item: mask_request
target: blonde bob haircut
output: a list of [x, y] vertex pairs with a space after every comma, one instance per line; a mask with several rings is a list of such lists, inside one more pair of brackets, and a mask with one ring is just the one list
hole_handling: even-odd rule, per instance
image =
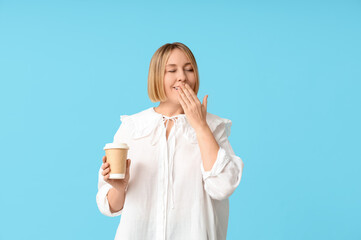
[[152, 102], [162, 102], [167, 100], [167, 98], [164, 87], [164, 83], [165, 67], [170, 55], [172, 50], [176, 48], [182, 50], [189, 60], [193, 68], [193, 71], [196, 77], [196, 81], [194, 89], [195, 94], [197, 95], [199, 88], [199, 77], [197, 64], [194, 56], [190, 49], [185, 45], [179, 42], [175, 42], [173, 43], [169, 43], [165, 44], [158, 49], [154, 54], [151, 59], [149, 68], [148, 81], [148, 93], [149, 97]]

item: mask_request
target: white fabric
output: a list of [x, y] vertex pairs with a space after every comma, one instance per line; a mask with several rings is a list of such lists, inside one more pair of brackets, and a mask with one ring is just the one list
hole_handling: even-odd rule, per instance
[[[127, 143], [129, 147], [128, 158], [131, 159], [130, 178], [123, 209], [114, 213], [110, 212], [107, 194], [111, 187], [103, 178], [100, 167], [98, 175], [98, 192], [96, 196], [96, 202], [101, 213], [107, 216], [113, 217], [121, 215], [120, 222], [115, 236], [115, 240], [175, 240], [179, 239], [216, 240], [226, 239], [229, 211], [229, 203], [228, 198], [240, 183], [244, 164], [241, 158], [235, 155], [228, 139], [232, 122], [227, 119], [222, 118], [207, 112], [207, 122], [220, 147], [215, 164], [210, 171], [205, 171], [203, 165], [195, 131], [188, 122], [185, 113], [169, 118], [157, 113], [152, 107], [132, 115], [121, 115], [122, 122], [114, 137], [114, 143]], [[166, 125], [171, 121], [175, 122], [166, 140]]]

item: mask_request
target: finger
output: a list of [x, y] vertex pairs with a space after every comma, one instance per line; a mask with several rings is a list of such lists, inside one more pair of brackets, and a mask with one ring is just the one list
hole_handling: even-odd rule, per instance
[[104, 180], [107, 181], [109, 180], [109, 174], [108, 174], [104, 176]]
[[108, 180], [110, 176], [110, 168], [109, 171], [103, 175], [104, 177], [104, 179]]
[[187, 97], [187, 96], [184, 89], [184, 86], [181, 87], [183, 87], [180, 91], [180, 96], [183, 101], [183, 105], [186, 107], [183, 107], [184, 110], [186, 114], [189, 114], [190, 109], [194, 107], [195, 105], [194, 101], [192, 99], [191, 101], [189, 97]]
[[110, 168], [106, 168], [108, 169], [105, 169], [102, 173], [103, 176], [107, 175], [110, 171]]
[[191, 103], [188, 98], [186, 94], [184, 89], [185, 87], [181, 85], [180, 87], [179, 85], [179, 89], [178, 92], [179, 90], [179, 94], [182, 98], [184, 103], [185, 102], [188, 106], [189, 105], [190, 107]]
[[104, 170], [111, 165], [108, 163], [103, 163], [102, 165], [102, 169], [104, 169]]
[[208, 95], [207, 95], [203, 98], [203, 102], [202, 104], [204, 107], [206, 111], [207, 109], [207, 103]]
[[187, 112], [186, 113], [187, 110], [187, 106], [183, 99], [181, 95], [179, 93], [178, 98], [178, 99], [182, 107], [185, 112], [186, 114]]
[[106, 161], [106, 156], [103, 156], [102, 160], [104, 164]]
[[181, 92], [180, 92], [182, 95], [183, 99], [187, 104], [188, 105], [190, 106], [194, 104], [195, 103], [193, 98], [186, 88], [186, 87], [181, 86]]
[[200, 102], [198, 98], [192, 88], [187, 84], [185, 84], [185, 89], [189, 94], [192, 99], [196, 102], [197, 102], [201, 103]]

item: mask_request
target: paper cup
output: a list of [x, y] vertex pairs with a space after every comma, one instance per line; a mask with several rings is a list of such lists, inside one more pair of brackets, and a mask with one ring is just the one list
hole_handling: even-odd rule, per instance
[[107, 143], [104, 148], [107, 159], [107, 161], [110, 165], [110, 174], [109, 179], [123, 179], [125, 178], [126, 168], [126, 164], [127, 156], [129, 148], [127, 144], [125, 143]]

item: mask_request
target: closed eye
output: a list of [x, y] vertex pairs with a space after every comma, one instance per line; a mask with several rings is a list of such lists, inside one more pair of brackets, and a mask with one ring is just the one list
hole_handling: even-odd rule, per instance
[[[192, 72], [194, 70], [192, 69], [190, 69], [185, 71], [189, 71]], [[175, 72], [175, 70], [171, 71], [167, 71], [170, 72]]]

